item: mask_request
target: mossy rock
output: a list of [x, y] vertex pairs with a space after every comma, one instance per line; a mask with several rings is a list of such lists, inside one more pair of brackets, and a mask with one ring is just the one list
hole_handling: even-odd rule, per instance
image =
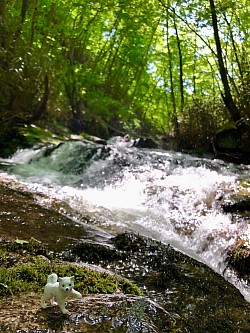
[[48, 275], [54, 272], [59, 276], [75, 276], [76, 281], [75, 285], [77, 290], [84, 294], [93, 293], [105, 293], [109, 294], [114, 293], [118, 290], [123, 293], [128, 294], [140, 295], [141, 293], [138, 287], [126, 279], [113, 276], [105, 272], [97, 272], [85, 266], [76, 265], [49, 258], [46, 253], [46, 251], [42, 244], [37, 243], [33, 240], [28, 242], [20, 240], [16, 241], [8, 241], [1, 239], [0, 244], [1, 263], [0, 272], [0, 286], [1, 296], [8, 295], [12, 295], [20, 293], [35, 292], [40, 292], [46, 283]]
[[249, 242], [248, 242], [244, 240], [239, 240], [229, 249], [228, 254], [228, 266], [236, 270], [237, 274], [242, 277], [248, 277], [250, 273], [250, 247]]
[[113, 240], [113, 242], [117, 249], [123, 251], [135, 252], [144, 250], [145, 251], [148, 246], [149, 242], [145, 237], [128, 232], [126, 232], [116, 236]]
[[24, 125], [26, 126], [16, 128], [11, 132], [3, 137], [1, 135], [1, 125], [0, 128], [0, 142], [1, 140], [0, 155], [1, 157], [6, 158], [14, 154], [18, 149], [22, 149], [29, 148], [37, 144], [47, 144], [52, 143], [57, 144], [66, 139], [62, 136], [58, 136], [54, 134], [48, 130], [34, 125]]
[[[114, 249], [110, 248], [106, 246], [92, 243], [85, 242], [81, 242], [73, 246], [72, 247], [69, 254], [70, 261], [71, 260], [73, 255], [73, 261], [79, 259], [86, 262], [94, 264], [99, 264], [102, 262], [109, 262], [115, 260], [122, 258], [121, 257], [118, 252]], [[66, 257], [67, 259], [67, 255], [66, 253]]]
[[222, 205], [223, 210], [226, 212], [232, 213], [237, 212], [243, 212], [250, 211], [250, 197], [244, 196], [237, 196], [226, 202]]
[[19, 131], [20, 134], [25, 137], [27, 144], [27, 145], [31, 146], [37, 143], [58, 143], [64, 140], [65, 139], [61, 136], [57, 136], [55, 135], [50, 131], [48, 129], [33, 125], [27, 125], [22, 128]]
[[246, 178], [248, 179], [244, 179], [240, 180], [239, 185], [237, 190], [237, 194], [240, 196], [250, 197], [250, 179]]

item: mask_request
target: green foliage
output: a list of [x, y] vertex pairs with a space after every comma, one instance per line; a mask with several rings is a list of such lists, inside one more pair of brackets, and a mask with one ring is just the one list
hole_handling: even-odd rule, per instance
[[31, 145], [37, 143], [42, 143], [40, 142], [47, 143], [57, 143], [63, 140], [63, 138], [58, 136], [56, 136], [47, 129], [44, 129], [40, 127], [33, 125], [27, 125], [19, 130], [19, 133], [25, 137], [27, 141], [28, 144]]
[[184, 108], [180, 117], [179, 127], [180, 129], [180, 134], [179, 138], [181, 145], [184, 149], [198, 149], [201, 147], [210, 147], [211, 145], [214, 134], [224, 121], [227, 117], [227, 112], [224, 107], [222, 103], [217, 104], [212, 100], [208, 100], [194, 99], [193, 102]]
[[[21, 124], [32, 123], [35, 118], [43, 119], [44, 123], [51, 127], [54, 120], [64, 125], [73, 124], [70, 128], [76, 132], [89, 131], [93, 134], [107, 134], [128, 132], [149, 134], [158, 132], [165, 133], [183, 129], [182, 123], [188, 110], [194, 109], [189, 115], [188, 127], [183, 130], [191, 133], [204, 126], [206, 116], [213, 125], [210, 129], [210, 137], [215, 127], [219, 127], [223, 120], [230, 120], [230, 114], [224, 112], [223, 117], [217, 115], [217, 106], [221, 98], [222, 85], [219, 73], [209, 5], [208, 1], [146, 1], [119, 1], [115, 0], [90, 2], [85, 0], [67, 1], [46, 0], [45, 2], [23, 0], [18, 2], [3, 2], [0, 11], [0, 122], [0, 131], [6, 136], [8, 132]], [[249, 118], [248, 82], [249, 60], [248, 54], [250, 45], [247, 10], [250, 6], [246, 0], [237, 1], [217, 2], [217, 12], [223, 53], [233, 96], [240, 108], [241, 114], [245, 119]], [[39, 108], [44, 96], [44, 79], [49, 78], [49, 100], [44, 109]], [[210, 106], [202, 109], [208, 115], [201, 118], [199, 104], [194, 108], [195, 101], [214, 100]]]

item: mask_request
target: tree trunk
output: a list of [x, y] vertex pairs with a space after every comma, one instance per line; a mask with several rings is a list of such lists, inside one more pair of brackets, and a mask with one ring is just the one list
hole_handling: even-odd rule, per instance
[[0, 0], [0, 47], [5, 47], [6, 30], [5, 27], [5, 2], [4, 0]]
[[179, 137], [179, 127], [177, 113], [177, 109], [175, 96], [175, 92], [173, 74], [172, 59], [172, 55], [169, 42], [169, 33], [168, 16], [167, 19], [167, 43], [168, 55], [168, 59], [169, 63], [168, 64], [169, 68], [170, 86], [170, 90], [172, 105], [173, 109], [172, 120], [174, 127], [174, 133], [177, 138]]
[[153, 28], [150, 37], [150, 41], [149, 39], [148, 45], [145, 45], [145, 52], [143, 61], [137, 72], [135, 76], [135, 86], [133, 91], [130, 97], [131, 101], [132, 102], [137, 93], [141, 78], [146, 67], [147, 66], [148, 58], [150, 51], [151, 46], [160, 21], [158, 20], [156, 25]]
[[17, 39], [21, 33], [22, 32], [22, 28], [25, 21], [26, 14], [28, 6], [28, 0], [22, 0], [22, 4], [20, 16], [20, 20], [18, 28], [16, 32], [15, 37]]
[[38, 12], [38, 0], [35, 0], [34, 3], [33, 13], [32, 18], [31, 25], [30, 42], [30, 46], [32, 46], [34, 39], [35, 31], [35, 27], [37, 22]]
[[212, 19], [212, 23], [213, 27], [217, 53], [217, 59], [218, 61], [220, 74], [224, 90], [224, 94], [222, 94], [222, 96], [224, 103], [231, 115], [233, 120], [237, 127], [240, 125], [242, 119], [238, 108], [234, 102], [230, 89], [229, 83], [228, 80], [227, 70], [224, 64], [221, 45], [219, 34], [218, 24], [216, 10], [214, 0], [209, 0], [210, 4], [211, 13]]
[[49, 82], [48, 75], [46, 75], [44, 81], [44, 91], [43, 96], [40, 102], [34, 107], [33, 114], [26, 122], [27, 124], [31, 124], [34, 122], [39, 120], [44, 112], [46, 111], [47, 104], [49, 97], [49, 92], [50, 94], [49, 87]]
[[181, 46], [181, 40], [180, 40], [177, 26], [176, 21], [176, 16], [173, 16], [175, 32], [177, 41], [178, 52], [179, 58], [180, 73], [179, 76], [180, 88], [181, 102], [180, 107], [180, 111], [182, 111], [184, 107], [184, 89], [183, 72], [183, 60]]
[[0, 25], [4, 19], [5, 13], [5, 2], [6, 1], [2, 0], [0, 2]]

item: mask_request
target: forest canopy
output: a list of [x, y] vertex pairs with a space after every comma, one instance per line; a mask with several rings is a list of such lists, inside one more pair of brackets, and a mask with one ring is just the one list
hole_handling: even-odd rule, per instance
[[147, 0], [101, 0], [97, 1], [73, 0], [1, 0], [0, 6], [0, 130], [3, 136], [7, 136], [21, 126], [34, 123], [41, 122], [52, 129], [59, 124], [67, 127], [74, 133], [85, 131], [104, 137], [115, 134], [150, 135], [166, 135], [174, 137], [191, 147], [200, 144], [207, 145], [218, 129], [231, 121], [236, 128], [242, 121], [249, 126], [250, 110], [250, 76], [249, 71], [250, 59], [249, 55], [250, 45], [250, 4], [248, 0]]

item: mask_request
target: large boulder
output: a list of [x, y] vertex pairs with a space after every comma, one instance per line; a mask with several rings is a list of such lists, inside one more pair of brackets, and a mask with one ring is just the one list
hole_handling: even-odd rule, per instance
[[217, 157], [230, 161], [238, 163], [244, 163], [248, 164], [250, 161], [250, 144], [249, 146], [250, 138], [250, 129], [247, 125], [237, 128], [234, 124], [230, 123], [220, 129], [216, 134], [213, 140], [213, 147]]
[[[175, 318], [177, 327], [182, 327], [179, 332], [219, 332], [223, 333], [230, 332], [245, 332], [250, 331], [249, 313], [250, 305], [235, 287], [218, 274], [204, 264], [193, 259], [167, 245], [162, 244], [156, 241], [131, 233], [124, 233], [113, 238], [112, 243], [116, 248], [111, 248], [109, 258], [107, 255], [107, 249], [103, 250], [102, 257], [99, 243], [96, 250], [94, 243], [91, 252], [88, 246], [86, 252], [82, 251], [86, 247], [77, 245], [79, 252], [73, 251], [73, 256], [72, 260], [82, 259], [88, 262], [88, 252], [90, 261], [105, 267], [119, 275], [122, 275], [135, 281], [142, 289], [146, 295], [164, 308], [171, 317]], [[95, 258], [91, 254], [97, 251], [99, 256]], [[165, 332], [158, 327], [154, 332]], [[166, 328], [166, 332], [170, 332]]]

